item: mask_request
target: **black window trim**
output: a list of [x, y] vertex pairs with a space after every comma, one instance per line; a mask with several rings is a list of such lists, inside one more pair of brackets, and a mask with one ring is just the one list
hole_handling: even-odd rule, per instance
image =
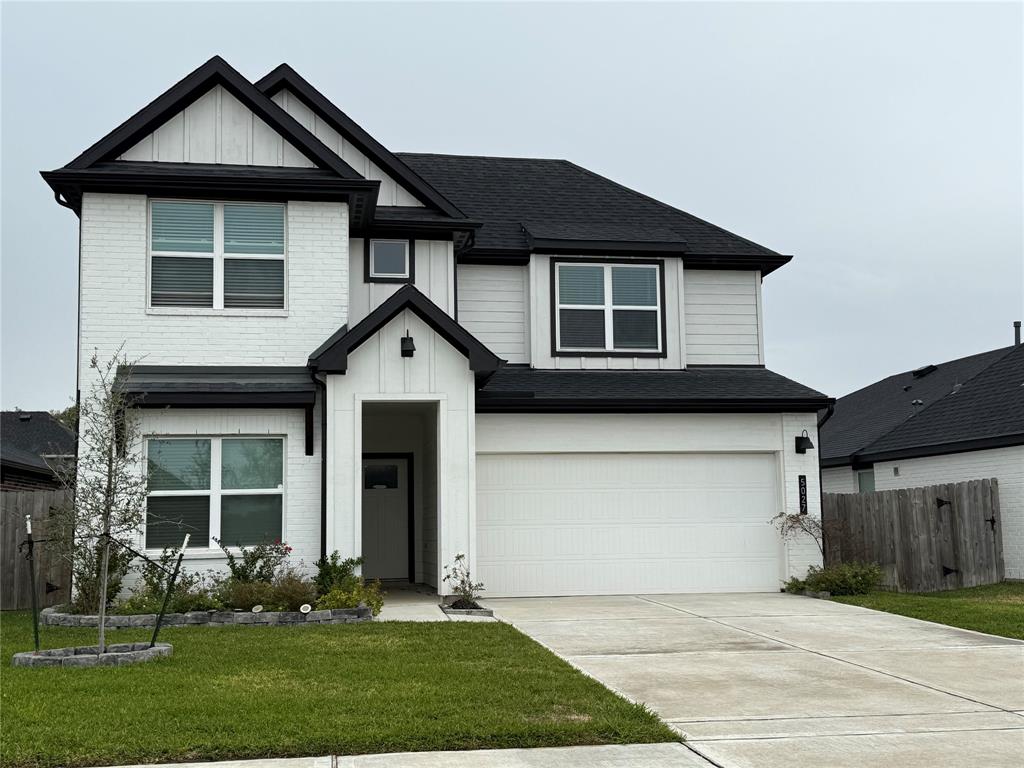
[[[667, 321], [665, 275], [665, 261], [660, 259], [603, 258], [598, 257], [550, 257], [549, 281], [550, 313], [549, 317], [551, 352], [552, 357], [560, 357], [629, 358], [667, 358]], [[659, 290], [659, 306], [661, 343], [659, 351], [616, 351], [600, 350], [586, 351], [576, 350], [572, 351], [560, 350], [558, 345], [556, 315], [558, 311], [558, 302], [556, 294], [556, 274], [558, 265], [563, 263], [592, 264], [611, 264], [652, 265], [657, 267]]]
[[[415, 283], [415, 239], [398, 237], [363, 237], [363, 244], [364, 257], [363, 274], [364, 283], [373, 283], [410, 284]], [[408, 276], [400, 277], [385, 277], [371, 276], [371, 261], [370, 257], [371, 243], [376, 240], [391, 241], [403, 241], [408, 243]]]

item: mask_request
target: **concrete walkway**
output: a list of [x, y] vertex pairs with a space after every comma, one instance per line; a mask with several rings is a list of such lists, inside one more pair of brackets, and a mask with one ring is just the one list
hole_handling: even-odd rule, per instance
[[[706, 768], [707, 762], [679, 743], [663, 744], [590, 746], [579, 747], [400, 753], [369, 755], [192, 763], [166, 764], [161, 768], [547, 768], [557, 766], [567, 768]], [[153, 768], [153, 766], [123, 766], [119, 768]]]
[[675, 595], [484, 600], [498, 615], [625, 697], [647, 704], [685, 737], [690, 748], [722, 768], [818, 765], [834, 768], [974, 766], [1018, 768], [1024, 759], [1024, 643], [821, 600], [778, 594]]
[[439, 607], [440, 599], [435, 590], [429, 586], [404, 583], [384, 582], [385, 596], [384, 604], [377, 620], [386, 621], [442, 622], [449, 621], [493, 622], [497, 620], [489, 616], [455, 615], [446, 614]]

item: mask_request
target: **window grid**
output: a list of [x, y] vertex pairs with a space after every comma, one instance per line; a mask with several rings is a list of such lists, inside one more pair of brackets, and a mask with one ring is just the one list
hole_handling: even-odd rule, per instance
[[[579, 262], [566, 263], [558, 262], [555, 271], [555, 311], [553, 321], [556, 327], [557, 352], [599, 353], [604, 352], [635, 352], [645, 354], [661, 351], [663, 346], [661, 315], [661, 290], [655, 287], [655, 305], [620, 305], [614, 303], [612, 274], [614, 268], [648, 269], [654, 271], [656, 276], [656, 286], [660, 278], [660, 265], [648, 264], [601, 263]], [[605, 345], [603, 349], [584, 347], [564, 347], [561, 342], [561, 312], [563, 310], [603, 310]], [[614, 310], [635, 310], [656, 312], [657, 348], [615, 348], [614, 343]], [[560, 282], [561, 272], [564, 267], [572, 268], [577, 266], [598, 267], [603, 269], [604, 304], [561, 304]]]
[[[171, 437], [154, 435], [146, 439], [147, 454], [143, 459], [144, 466], [148, 466], [149, 440], [162, 440], [160, 441], [206, 439], [211, 441], [210, 452], [210, 489], [160, 490], [148, 491], [147, 497], [189, 497], [206, 496], [210, 499], [209, 510], [209, 539], [204, 546], [213, 549], [220, 549], [215, 539], [221, 539], [221, 499], [225, 496], [235, 496], [272, 495], [281, 497], [281, 540], [285, 541], [286, 528], [285, 499], [285, 485], [287, 474], [287, 452], [283, 437], [268, 435], [235, 435], [217, 436], [201, 435], [177, 436]], [[222, 489], [222, 443], [224, 439], [234, 440], [239, 439], [276, 439], [282, 443], [282, 483], [277, 489]], [[145, 529], [143, 535], [143, 543], [146, 539]]]
[[[147, 305], [152, 309], [189, 309], [203, 311], [212, 307], [189, 307], [185, 305], [152, 305], [152, 261], [154, 256], [182, 258], [213, 259], [213, 310], [224, 310], [224, 261], [232, 259], [261, 260], [280, 261], [284, 265], [287, 248], [287, 213], [284, 205], [276, 203], [237, 203], [247, 205], [273, 206], [282, 208], [285, 219], [284, 235], [281, 254], [254, 254], [236, 253], [226, 254], [224, 247], [224, 206], [237, 204], [233, 202], [216, 202], [185, 200], [151, 199], [147, 208], [148, 227], [147, 242], [149, 275], [147, 281]], [[214, 221], [213, 252], [171, 251], [157, 250], [153, 249], [153, 235], [152, 212], [154, 202], [183, 202], [203, 204], [212, 204], [214, 208]], [[281, 307], [270, 309], [271, 312], [279, 312], [287, 307], [287, 272], [285, 268]], [[252, 307], [234, 307], [227, 310], [242, 313], [266, 311], [266, 308]]]

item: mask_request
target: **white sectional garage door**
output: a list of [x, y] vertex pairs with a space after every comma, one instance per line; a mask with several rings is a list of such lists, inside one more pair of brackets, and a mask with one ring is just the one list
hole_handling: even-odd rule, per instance
[[477, 574], [491, 596], [525, 596], [681, 592], [774, 591], [780, 586], [782, 547], [770, 520], [779, 508], [775, 454], [619, 453], [571, 454], [486, 454], [477, 456]]

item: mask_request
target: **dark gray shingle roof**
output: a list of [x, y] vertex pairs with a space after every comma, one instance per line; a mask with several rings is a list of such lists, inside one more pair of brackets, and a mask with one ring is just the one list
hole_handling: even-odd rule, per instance
[[565, 160], [398, 153], [399, 157], [471, 218], [485, 222], [475, 239], [477, 248], [521, 250], [528, 248], [528, 236], [584, 240], [667, 241], [685, 243], [689, 253], [705, 255], [779, 256], [775, 252], [689, 214], [619, 184]]
[[75, 454], [75, 438], [73, 433], [46, 411], [3, 411], [0, 423], [0, 455], [4, 463], [11, 463], [42, 470], [49, 470], [50, 466], [42, 456], [69, 456]]
[[[837, 400], [834, 414], [820, 430], [822, 462], [832, 465], [848, 464], [852, 455], [876, 453], [881, 445], [884, 450], [903, 449], [994, 436], [1012, 428], [1013, 417], [1006, 409], [1015, 397], [1024, 396], [1024, 388], [990, 374], [993, 369], [1012, 375], [1014, 361], [1024, 361], [1023, 348], [1007, 347], [938, 364], [931, 372], [915, 377], [914, 371], [906, 371], [889, 377]], [[983, 401], [988, 404], [985, 408], [986, 419], [978, 420], [969, 414]], [[912, 403], [915, 399], [923, 402], [917, 406]]]
[[546, 404], [555, 409], [568, 406], [584, 408], [597, 403], [619, 403], [627, 410], [712, 410], [733, 408], [775, 411], [790, 409], [796, 411], [814, 410], [827, 405], [829, 399], [823, 394], [766, 369], [758, 368], [693, 368], [681, 370], [552, 370], [510, 366], [498, 370], [477, 395], [478, 409], [485, 410], [499, 403], [515, 405]]

